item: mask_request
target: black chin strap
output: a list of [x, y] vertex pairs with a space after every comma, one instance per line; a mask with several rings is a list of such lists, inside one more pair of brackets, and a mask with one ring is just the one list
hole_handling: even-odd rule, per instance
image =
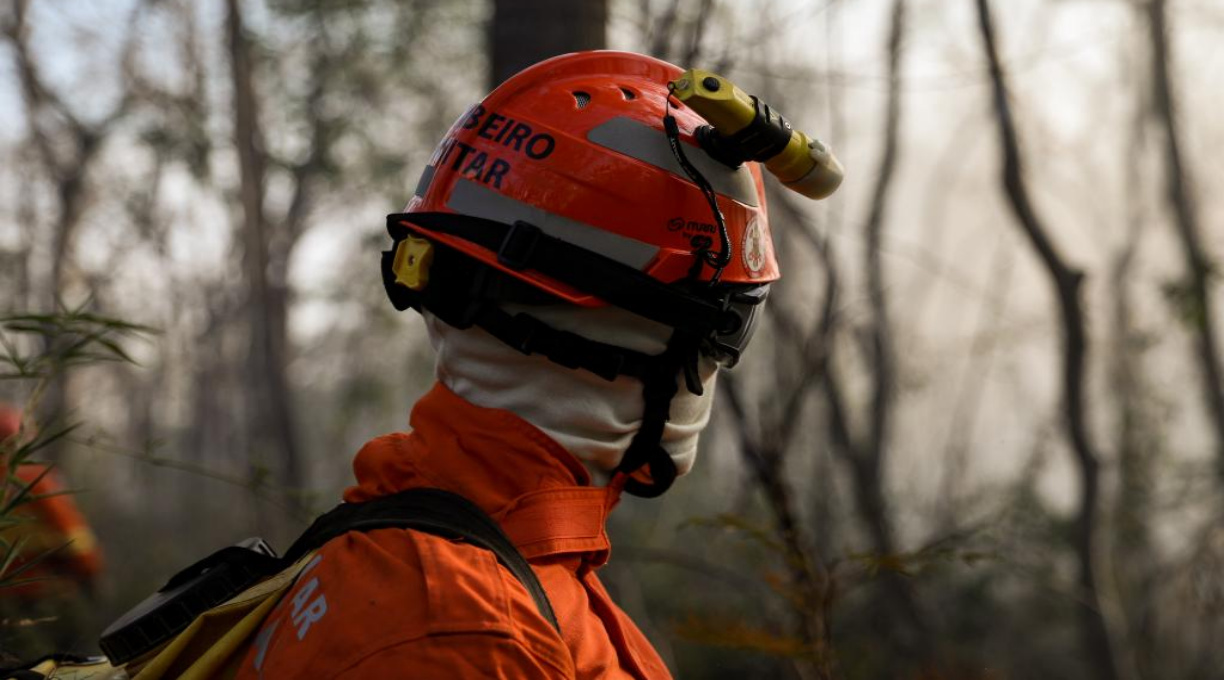
[[485, 303], [474, 318], [474, 324], [505, 344], [527, 355], [538, 354], [566, 368], [586, 370], [610, 382], [623, 374], [640, 379], [649, 372], [649, 368], [656, 358], [636, 351], [591, 340], [573, 333], [556, 329], [527, 313], [509, 314], [494, 303]]
[[487, 302], [477, 314], [474, 323], [505, 344], [525, 354], [539, 354], [566, 368], [587, 370], [609, 381], [621, 375], [631, 376], [642, 382], [644, 407], [642, 423], [616, 471], [629, 475], [644, 469], [649, 473], [649, 483], [630, 476], [625, 485], [625, 492], [644, 498], [655, 498], [668, 490], [677, 477], [676, 465], [660, 444], [670, 415], [670, 405], [678, 391], [678, 379], [684, 375], [686, 387], [695, 394], [702, 394], [702, 386], [696, 369], [700, 341], [698, 336], [679, 330], [674, 332], [664, 353], [654, 356], [588, 339], [573, 333], [556, 329], [525, 313], [511, 315], [496, 305]]
[[[673, 334], [664, 353], [654, 358], [641, 380], [643, 384], [644, 412], [641, 426], [616, 470], [629, 476], [625, 485], [625, 492], [644, 498], [659, 497], [671, 487], [677, 476], [676, 464], [661, 445], [665, 426], [670, 417], [670, 405], [678, 391], [678, 380], [681, 375], [685, 376], [686, 387], [698, 396], [703, 392], [695, 370], [699, 349], [699, 338], [678, 329]], [[649, 473], [649, 483], [630, 476], [643, 469]], [[690, 376], [689, 365], [694, 367]]]

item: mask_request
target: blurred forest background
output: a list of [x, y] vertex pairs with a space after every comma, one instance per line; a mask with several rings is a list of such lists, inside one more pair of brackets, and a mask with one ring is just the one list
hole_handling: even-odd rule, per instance
[[[393, 312], [377, 275], [385, 214], [403, 207], [427, 158], [453, 119], [503, 77], [551, 53], [610, 46], [721, 72], [833, 146], [848, 170], [843, 190], [819, 205], [774, 191], [770, 212], [785, 278], [773, 288], [767, 323], [746, 360], [723, 380], [698, 467], [661, 501], [626, 499], [612, 518], [614, 557], [602, 574], [679, 678], [1224, 678], [1224, 414], [1217, 263], [1224, 257], [1224, 167], [1209, 149], [1224, 148], [1220, 73], [1224, 71], [1224, 5], [1212, 0], [107, 0], [84, 2], [9, 0], [0, 16], [0, 315], [69, 313], [109, 316], [157, 329], [122, 341], [134, 362], [89, 363], [42, 379], [0, 381], [0, 400], [31, 405], [41, 428], [72, 420], [83, 425], [38, 453], [59, 464], [106, 550], [107, 570], [90, 609], [94, 634], [179, 568], [222, 546], [258, 533], [282, 548], [347, 485], [351, 456], [368, 437], [406, 427], [408, 407], [432, 384], [432, 357], [418, 316]], [[7, 350], [38, 354], [40, 340], [8, 324]]]

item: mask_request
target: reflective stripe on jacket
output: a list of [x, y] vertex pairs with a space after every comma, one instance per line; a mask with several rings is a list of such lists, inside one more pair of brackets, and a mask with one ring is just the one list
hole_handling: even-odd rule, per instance
[[609, 545], [604, 523], [620, 492], [593, 486], [580, 462], [536, 428], [508, 411], [476, 407], [439, 384], [415, 405], [411, 417], [412, 433], [381, 436], [365, 445], [353, 461], [358, 485], [347, 490], [345, 500], [356, 503], [414, 487], [436, 487], [463, 495], [496, 519], [532, 566], [549, 597], [560, 624], [560, 635], [540, 614], [525, 588], [486, 550], [460, 542], [400, 529], [352, 532], [328, 543], [266, 620], [239, 670], [238, 679], [411, 677], [416, 678], [571, 678], [577, 680], [613, 678], [670, 679], [667, 669], [644, 636], [609, 597], [593, 570], [607, 562]]

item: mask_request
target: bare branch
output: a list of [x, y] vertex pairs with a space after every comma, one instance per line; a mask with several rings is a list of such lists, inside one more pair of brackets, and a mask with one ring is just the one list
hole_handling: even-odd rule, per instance
[[827, 238], [820, 234], [811, 220], [795, 203], [795, 199], [790, 194], [780, 194], [774, 204], [785, 211], [789, 222], [800, 227], [798, 231], [810, 244], [820, 260], [825, 275], [823, 299], [820, 306], [821, 311], [814, 328], [805, 334], [781, 306], [773, 305], [767, 309], [779, 327], [781, 338], [793, 340], [800, 358], [797, 370], [783, 361], [778, 363], [779, 383], [787, 377], [798, 376], [786, 395], [774, 428], [777, 433], [777, 445], [783, 450], [789, 448], [795, 434], [794, 429], [800, 422], [800, 411], [812, 391], [818, 387], [826, 374], [837, 322], [837, 304], [839, 293], [837, 268]]
[[895, 359], [889, 319], [881, 254], [882, 236], [897, 158], [900, 115], [900, 72], [901, 44], [905, 21], [905, 0], [894, 0], [887, 52], [890, 81], [885, 120], [883, 151], [869, 212], [864, 229], [867, 238], [866, 259], [867, 284], [872, 314], [871, 343], [873, 364], [873, 389], [870, 432], [866, 454], [877, 461], [879, 466], [883, 467], [891, 421], [892, 403], [895, 393]]
[[977, 326], [958, 382], [957, 395], [953, 401], [949, 428], [942, 458], [943, 469], [940, 485], [940, 522], [947, 531], [959, 525], [958, 513], [960, 496], [957, 492], [958, 482], [963, 482], [966, 477], [971, 442], [978, 416], [983, 406], [982, 395], [990, 374], [997, 347], [1003, 336], [997, 328], [1003, 316], [1012, 279], [1014, 256], [1012, 243], [1000, 238], [990, 265], [990, 270], [993, 274], [982, 302]]
[[1097, 517], [1099, 501], [1099, 456], [1091, 439], [1086, 422], [1084, 386], [1088, 346], [1085, 317], [1079, 296], [1084, 273], [1067, 265], [1048, 236], [1048, 231], [1030, 199], [1022, 170], [1022, 158], [1010, 104], [1005, 75], [999, 61], [994, 30], [987, 0], [976, 0], [984, 53], [990, 68], [993, 98], [1003, 162], [1002, 183], [1018, 225], [1036, 252], [1055, 290], [1059, 308], [1063, 335], [1062, 382], [1065, 431], [1075, 456], [1080, 480], [1080, 501], [1075, 523], [1074, 549], [1078, 564], [1078, 582], [1086, 604], [1081, 610], [1082, 633], [1089, 663], [1100, 680], [1113, 680], [1122, 677], [1117, 655], [1125, 645], [1115, 641], [1103, 611], [1097, 572]]
[[696, 65], [702, 56], [702, 43], [706, 30], [711, 22], [712, 11], [714, 6], [714, 0], [700, 0], [699, 7], [690, 24], [689, 42], [682, 62], [685, 66], [690, 68]]
[[723, 376], [724, 387], [721, 392], [735, 415], [740, 439], [740, 449], [750, 466], [772, 512], [783, 547], [785, 560], [791, 584], [796, 593], [795, 613], [800, 622], [800, 635], [810, 654], [814, 673], [822, 680], [837, 677], [829, 616], [834, 596], [834, 587], [827, 568], [812, 556], [803, 539], [793, 496], [784, 473], [782, 449], [762, 444], [759, 438], [752, 437], [746, 425], [747, 415], [738, 386], [731, 375]]
[[[44, 170], [52, 185], [58, 209], [51, 230], [50, 269], [43, 299], [37, 303], [45, 309], [54, 309], [63, 299], [66, 274], [72, 267], [75, 236], [90, 198], [88, 177], [108, 136], [130, 109], [135, 97], [129, 83], [125, 81], [118, 105], [96, 123], [86, 123], [70, 105], [47, 85], [29, 42], [29, 0], [16, 0], [10, 19], [3, 26], [3, 37], [13, 46], [31, 145], [37, 152]], [[45, 420], [51, 420], [67, 411], [70, 405], [66, 378], [60, 375], [49, 386], [42, 408]], [[146, 3], [140, 2], [133, 8], [122, 48], [121, 64], [130, 64], [137, 44], [137, 27]], [[56, 453], [51, 451], [49, 458], [56, 459]]]
[[1193, 182], [1190, 169], [1183, 159], [1176, 116], [1176, 101], [1170, 74], [1170, 51], [1165, 0], [1147, 0], [1150, 45], [1153, 109], [1163, 132], [1166, 182], [1166, 200], [1175, 217], [1177, 233], [1182, 247], [1186, 273], [1184, 288], [1185, 315], [1196, 341], [1204, 397], [1215, 436], [1218, 472], [1224, 479], [1224, 372], [1222, 368], [1211, 296], [1211, 281], [1214, 273], [1213, 264], [1203, 247], [1200, 227], [1192, 189]]

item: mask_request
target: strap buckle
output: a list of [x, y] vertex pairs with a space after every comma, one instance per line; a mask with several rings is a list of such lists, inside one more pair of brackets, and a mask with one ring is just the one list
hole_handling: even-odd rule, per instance
[[497, 262], [516, 271], [527, 268], [543, 232], [539, 227], [523, 221], [515, 221], [501, 242], [497, 254]]
[[517, 313], [512, 319], [511, 329], [513, 333], [512, 338], [502, 338], [508, 345], [525, 355], [529, 355], [539, 351], [540, 338], [551, 330], [545, 323], [526, 313]]

